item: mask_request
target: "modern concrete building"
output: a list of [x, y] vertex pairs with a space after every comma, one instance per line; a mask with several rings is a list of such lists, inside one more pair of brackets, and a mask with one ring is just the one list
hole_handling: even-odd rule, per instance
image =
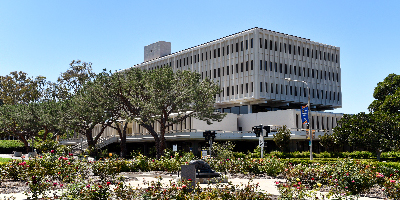
[[[342, 107], [340, 55], [340, 48], [333, 46], [312, 41], [308, 39], [255, 27], [238, 33], [233, 34], [171, 54], [171, 43], [162, 41], [151, 44], [144, 48], [144, 62], [133, 66], [145, 70], [151, 70], [169, 65], [175, 70], [189, 70], [199, 72], [203, 79], [207, 77], [218, 83], [223, 92], [216, 97], [215, 106], [220, 112], [229, 113], [223, 121], [210, 126], [203, 122], [196, 119], [189, 118], [185, 121], [172, 127], [166, 139], [172, 143], [179, 141], [192, 142], [191, 146], [196, 147], [199, 141], [203, 141], [202, 132], [206, 130], [217, 130], [217, 140], [258, 141], [251, 132], [253, 126], [261, 124], [276, 127], [286, 125], [292, 132], [293, 150], [307, 150], [305, 127], [301, 122], [301, 106], [306, 105], [308, 100], [308, 93], [306, 85], [301, 82], [289, 82], [284, 79], [288, 78], [306, 82], [309, 88], [312, 117], [310, 118], [312, 129], [317, 130], [317, 136], [322, 134], [325, 130], [329, 133], [337, 124], [342, 115], [324, 111]], [[154, 141], [144, 128], [140, 127], [137, 123], [129, 124], [130, 142], [149, 142]], [[105, 134], [110, 137], [117, 135], [110, 129]], [[303, 142], [302, 147], [299, 149], [299, 142]], [[271, 134], [266, 140], [272, 140]]]

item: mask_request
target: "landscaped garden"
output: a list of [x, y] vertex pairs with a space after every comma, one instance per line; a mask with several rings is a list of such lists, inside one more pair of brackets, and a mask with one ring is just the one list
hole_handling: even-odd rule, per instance
[[[51, 199], [55, 198], [72, 199], [106, 199], [110, 198], [127, 199], [266, 199], [278, 198], [270, 195], [256, 184], [250, 182], [245, 187], [229, 184], [222, 184], [216, 187], [197, 187], [193, 192], [189, 192], [185, 182], [173, 181], [166, 185], [158, 181], [148, 183], [148, 187], [140, 188], [127, 184], [124, 177], [120, 176], [120, 172], [143, 172], [156, 171], [174, 173], [179, 171], [181, 165], [187, 164], [190, 160], [195, 159], [192, 153], [187, 153], [166, 151], [161, 159], [150, 158], [138, 153], [131, 159], [120, 159], [112, 156], [95, 161], [88, 161], [86, 156], [75, 156], [65, 153], [60, 149], [51, 151], [35, 158], [2, 162], [0, 169], [0, 186], [3, 194], [9, 182], [19, 183], [29, 190], [28, 196], [33, 199], [40, 197]], [[215, 158], [206, 159], [212, 168], [219, 172], [235, 175], [240, 174], [249, 179], [257, 177], [277, 177], [282, 179], [275, 184], [281, 194], [280, 199], [291, 199], [316, 198], [317, 191], [322, 191], [325, 196], [335, 199], [355, 198], [361, 194], [365, 194], [372, 189], [379, 190], [381, 194], [388, 198], [396, 199], [400, 198], [400, 165], [396, 162], [378, 162], [373, 159], [373, 154], [366, 152], [338, 153], [334, 154], [325, 153], [315, 154], [316, 159], [311, 162], [306, 160], [307, 152], [294, 152], [290, 153], [272, 152], [263, 158], [259, 158], [259, 153], [236, 153], [232, 152], [228, 158], [222, 159], [220, 154]], [[382, 154], [382, 158], [391, 159], [396, 159], [400, 156], [400, 152], [388, 152]], [[59, 193], [51, 192], [55, 190]]]

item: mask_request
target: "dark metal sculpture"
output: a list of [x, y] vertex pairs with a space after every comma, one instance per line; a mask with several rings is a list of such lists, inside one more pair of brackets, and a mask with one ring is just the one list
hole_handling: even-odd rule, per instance
[[189, 162], [189, 165], [195, 165], [196, 171], [196, 172], [201, 173], [215, 173], [215, 171], [211, 169], [211, 168], [208, 164], [208, 163], [203, 160], [193, 160]]

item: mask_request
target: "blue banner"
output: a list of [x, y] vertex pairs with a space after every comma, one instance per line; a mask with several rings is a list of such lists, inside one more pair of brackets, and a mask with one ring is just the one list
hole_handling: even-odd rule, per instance
[[309, 123], [308, 118], [308, 105], [304, 105], [306, 106], [302, 106], [301, 111], [301, 116], [302, 122], [303, 124], [307, 124]]

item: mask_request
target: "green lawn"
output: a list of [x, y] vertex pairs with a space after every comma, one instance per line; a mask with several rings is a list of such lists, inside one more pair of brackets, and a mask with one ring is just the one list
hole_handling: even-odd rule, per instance
[[8, 162], [12, 160], [11, 158], [0, 158], [0, 163], [3, 163]]

